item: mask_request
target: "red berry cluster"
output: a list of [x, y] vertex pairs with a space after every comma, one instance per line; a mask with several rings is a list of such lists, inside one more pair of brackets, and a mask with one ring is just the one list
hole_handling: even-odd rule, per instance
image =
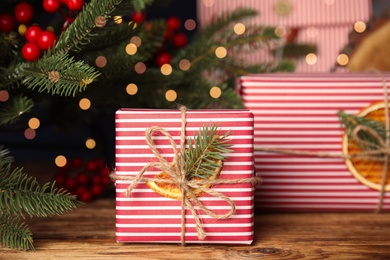
[[84, 0], [43, 0], [43, 7], [48, 13], [52, 13], [56, 12], [60, 10], [62, 4], [66, 6], [70, 11], [80, 11], [82, 8], [84, 4]]
[[15, 29], [16, 23], [17, 22], [21, 24], [25, 24], [31, 22], [34, 15], [34, 8], [29, 4], [25, 2], [23, 2], [18, 4], [14, 7], [13, 14], [13, 15], [6, 13], [1, 13], [0, 16], [0, 32], [3, 32], [8, 33]]
[[53, 47], [58, 37], [51, 31], [47, 30], [43, 30], [37, 25], [32, 25], [27, 28], [25, 35], [27, 42], [23, 45], [22, 50], [22, 55], [26, 61], [35, 61], [41, 57], [41, 51], [47, 51], [48, 49]]
[[181, 21], [177, 16], [172, 16], [166, 19], [167, 29], [165, 35], [165, 40], [163, 45], [156, 57], [155, 61], [156, 65], [160, 67], [165, 64], [169, 64], [171, 61], [171, 55], [169, 49], [173, 47], [174, 48], [178, 49], [183, 47], [187, 44], [188, 40], [187, 35], [179, 31], [181, 27]]
[[85, 161], [80, 158], [74, 158], [63, 167], [62, 166], [57, 174], [56, 174], [54, 179], [56, 182], [57, 187], [65, 189], [71, 193], [78, 196], [79, 201], [87, 202], [92, 200], [97, 197], [101, 196], [109, 186], [111, 182], [109, 175], [110, 171], [105, 165], [104, 161], [100, 159], [96, 159]]

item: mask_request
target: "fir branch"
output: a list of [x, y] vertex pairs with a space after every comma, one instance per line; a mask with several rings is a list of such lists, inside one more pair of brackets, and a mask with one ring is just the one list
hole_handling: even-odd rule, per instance
[[76, 208], [78, 204], [76, 197], [71, 195], [64, 190], [55, 188], [55, 183], [51, 184], [47, 183], [42, 186], [39, 185], [36, 178], [30, 177], [25, 173], [23, 172], [23, 168], [19, 168], [11, 169], [11, 164], [7, 164], [0, 170], [0, 209], [10, 212], [14, 215], [18, 215], [23, 217], [25, 212], [32, 217], [33, 216], [44, 217], [61, 214]]
[[0, 210], [0, 245], [5, 246], [15, 249], [20, 249], [25, 251], [30, 250], [34, 250], [32, 233], [26, 224], [26, 223], [21, 221], [19, 217], [9, 213], [10, 212]]
[[222, 167], [222, 164], [218, 164], [217, 161], [222, 161], [231, 150], [227, 149], [232, 146], [226, 143], [231, 140], [225, 138], [229, 137], [229, 132], [219, 136], [219, 128], [212, 124], [209, 128], [207, 125], [200, 129], [197, 135], [192, 138], [188, 138], [188, 143], [189, 147], [184, 157], [185, 163], [185, 170], [187, 174], [187, 178], [190, 179], [194, 177], [206, 178], [213, 175], [217, 173], [216, 169]]
[[[382, 140], [386, 140], [386, 131], [384, 123], [364, 117], [348, 114], [343, 111], [339, 111], [338, 114], [340, 122], [344, 124], [348, 138], [353, 138], [352, 134], [356, 127], [360, 125], [363, 125], [374, 130], [379, 135]], [[377, 149], [380, 144], [379, 140], [373, 135], [366, 131], [358, 131], [358, 138], [363, 142], [356, 142], [362, 149], [367, 150]]]
[[0, 108], [0, 125], [3, 125], [15, 123], [20, 117], [23, 114], [31, 111], [34, 105], [34, 103], [30, 98], [23, 96], [18, 95], [20, 96], [16, 96], [12, 99], [6, 103], [1, 105]]
[[9, 150], [4, 148], [4, 146], [2, 145], [0, 145], [0, 172], [6, 164], [13, 162], [13, 157], [9, 156]]
[[[58, 95], [73, 96], [78, 92], [84, 91], [87, 85], [94, 81], [100, 74], [96, 71], [94, 67], [90, 66], [82, 61], [74, 61], [74, 57], [69, 57], [68, 54], [62, 53], [50, 55], [50, 52], [36, 62], [28, 64], [24, 67], [25, 78], [24, 78], [23, 83], [30, 89], [37, 89], [40, 93], [45, 91], [53, 95], [56, 94]], [[54, 72], [54, 75], [50, 74]]]
[[77, 53], [88, 47], [92, 37], [96, 37], [97, 33], [93, 33], [93, 29], [97, 28], [95, 20], [99, 15], [107, 19], [111, 16], [109, 15], [114, 12], [116, 8], [123, 0], [106, 0], [103, 5], [100, 0], [93, 0], [88, 4], [87, 4], [79, 14], [75, 21], [69, 25], [69, 26], [62, 34], [59, 39], [54, 48], [54, 53], [67, 53], [71, 51]]

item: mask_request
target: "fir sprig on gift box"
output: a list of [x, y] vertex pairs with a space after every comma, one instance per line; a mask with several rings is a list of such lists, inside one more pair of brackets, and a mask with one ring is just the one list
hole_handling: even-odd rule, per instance
[[55, 188], [55, 183], [47, 183], [42, 186], [38, 184], [36, 178], [30, 177], [23, 171], [23, 168], [16, 167], [12, 168], [12, 158], [8, 156], [8, 151], [0, 147], [0, 244], [16, 249], [21, 249], [25, 250], [34, 249], [32, 234], [27, 225], [23, 220], [26, 216], [33, 217], [45, 217], [62, 214], [76, 208], [79, 204], [75, 197], [62, 189]]
[[188, 138], [188, 143], [189, 147], [185, 154], [184, 161], [185, 159], [185, 170], [187, 175], [187, 179], [190, 179], [194, 177], [206, 178], [216, 174], [218, 169], [222, 167], [222, 162], [225, 158], [232, 150], [228, 149], [232, 145], [228, 143], [231, 140], [227, 138], [229, 135], [229, 131], [222, 135], [219, 135], [219, 127], [215, 125], [205, 126], [200, 129], [197, 135], [192, 138]]

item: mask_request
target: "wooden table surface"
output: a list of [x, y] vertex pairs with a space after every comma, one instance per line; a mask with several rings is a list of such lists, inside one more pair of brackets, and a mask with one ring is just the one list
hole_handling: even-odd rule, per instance
[[73, 211], [63, 215], [44, 219], [36, 218], [29, 220], [29, 226], [34, 235], [35, 252], [16, 251], [6, 248], [1, 248], [0, 259], [27, 259], [31, 260], [58, 259], [78, 259], [82, 260], [95, 259], [208, 259], [342, 259], [390, 259], [390, 215], [384, 213], [380, 214], [370, 213], [258, 213], [255, 217], [255, 240], [252, 246], [212, 245], [189, 245], [185, 247], [175, 244], [124, 244], [115, 242], [115, 199], [107, 198], [88, 203]]

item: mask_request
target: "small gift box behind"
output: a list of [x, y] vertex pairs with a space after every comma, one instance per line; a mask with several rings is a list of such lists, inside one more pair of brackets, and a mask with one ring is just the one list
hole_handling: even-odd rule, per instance
[[[328, 72], [335, 66], [338, 56], [342, 50], [348, 43], [348, 35], [353, 29], [354, 24], [359, 21], [366, 22], [370, 18], [371, 12], [371, 0], [365, 0], [269, 0], [253, 1], [243, 0], [239, 1], [235, 0], [198, 0], [198, 19], [201, 26], [206, 24], [217, 15], [221, 15], [224, 12], [241, 7], [248, 7], [258, 11], [259, 15], [250, 21], [257, 25], [277, 27], [283, 31], [293, 30], [297, 43], [306, 44], [315, 44], [317, 47], [317, 55], [307, 60], [305, 59], [300, 60], [296, 69], [297, 72]], [[273, 60], [267, 49], [245, 55], [246, 61], [256, 64], [260, 62], [269, 61]], [[284, 38], [291, 38], [290, 34], [286, 33]]]
[[[116, 112], [116, 236], [118, 242], [142, 242], [183, 243], [182, 235], [186, 243], [218, 243], [249, 244], [253, 241], [254, 184], [250, 183], [254, 176], [253, 145], [253, 114], [246, 110], [189, 110], [185, 112], [185, 136], [193, 138], [198, 132], [200, 128], [213, 124], [219, 129], [219, 136], [229, 132], [228, 141], [231, 151], [223, 161], [223, 165], [217, 181], [223, 182], [210, 187], [211, 192], [204, 192], [201, 196], [197, 197], [202, 205], [194, 205], [195, 215], [188, 207], [182, 212], [181, 201], [157, 194], [144, 180], [137, 181], [134, 188], [129, 195], [124, 194], [134, 178], [146, 165], [165, 160], [170, 163], [176, 159], [174, 149], [167, 136], [171, 136], [175, 146], [180, 151], [182, 119], [180, 110], [137, 110], [123, 109]], [[145, 130], [157, 126], [167, 132], [156, 131], [151, 134], [151, 139], [160, 159], [156, 158], [156, 155], [146, 143]], [[216, 214], [223, 215], [231, 211], [232, 207], [225, 201], [224, 196], [233, 202], [235, 209], [230, 217], [223, 219], [219, 219], [209, 215], [205, 210], [210, 210]], [[143, 173], [143, 178], [153, 178], [163, 171], [154, 167], [150, 167]], [[196, 218], [200, 220], [202, 229], [207, 236], [202, 240], [198, 238]], [[185, 216], [185, 228], [182, 229], [182, 216]], [[247, 180], [239, 183], [238, 180]], [[230, 181], [234, 183], [224, 183]]]
[[[382, 176], [383, 162], [373, 162], [364, 158], [353, 162], [342, 156], [347, 155], [344, 131], [344, 127], [339, 120], [338, 113], [341, 109], [350, 114], [357, 114], [362, 111], [374, 111], [379, 108], [371, 105], [377, 102], [384, 102], [384, 84], [380, 75], [375, 73], [354, 74], [350, 73], [328, 74], [297, 74], [269, 74], [245, 76], [241, 78], [241, 91], [245, 106], [253, 112], [255, 119], [254, 130], [255, 158], [255, 168], [264, 181], [255, 192], [255, 208], [261, 210], [267, 209], [276, 211], [291, 210], [315, 211], [320, 210], [343, 211], [357, 210], [362, 211], [378, 209], [380, 194], [380, 180]], [[390, 209], [390, 194], [386, 193], [381, 208], [385, 210]], [[390, 183], [385, 188], [390, 191]]]

